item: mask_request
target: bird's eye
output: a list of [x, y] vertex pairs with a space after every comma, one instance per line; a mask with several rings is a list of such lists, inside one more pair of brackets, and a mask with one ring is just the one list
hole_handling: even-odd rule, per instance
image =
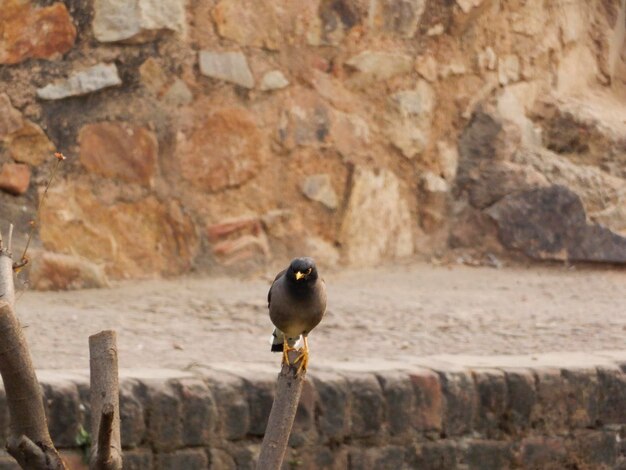
[[304, 273], [307, 275], [308, 275], [312, 272], [312, 268], [308, 268], [306, 272]]

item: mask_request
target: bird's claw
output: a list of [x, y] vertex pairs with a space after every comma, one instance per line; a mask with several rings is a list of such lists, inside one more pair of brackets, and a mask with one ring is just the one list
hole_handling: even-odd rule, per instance
[[308, 350], [302, 348], [299, 350], [300, 354], [294, 361], [294, 365], [296, 365], [299, 361], [300, 363], [296, 372], [296, 375], [299, 375], [301, 371], [305, 371], [307, 370], [308, 362], [308, 356], [309, 358]]

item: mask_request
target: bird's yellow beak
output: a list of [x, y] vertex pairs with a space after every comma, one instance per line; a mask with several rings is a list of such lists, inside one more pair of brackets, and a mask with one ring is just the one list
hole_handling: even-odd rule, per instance
[[300, 280], [300, 279], [305, 277], [305, 274], [299, 271], [298, 270], [295, 274], [296, 280]]

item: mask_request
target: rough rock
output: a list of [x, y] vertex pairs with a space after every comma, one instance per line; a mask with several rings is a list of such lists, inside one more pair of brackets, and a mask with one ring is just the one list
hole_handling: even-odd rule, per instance
[[104, 204], [95, 197], [90, 186], [81, 180], [69, 182], [57, 182], [51, 188], [41, 214], [40, 237], [45, 248], [54, 252], [77, 255], [103, 266], [107, 275], [117, 279], [123, 278], [149, 276], [162, 273], [180, 273], [188, 268], [198, 248], [198, 239], [190, 219], [175, 201], [161, 203], [153, 195], [134, 202], [118, 202], [114, 204]]
[[331, 110], [323, 101], [311, 94], [305, 93], [301, 94], [293, 92], [286, 108], [282, 113], [281, 118], [278, 124], [278, 138], [282, 145], [287, 149], [292, 149], [299, 146], [327, 146], [331, 127]]
[[28, 164], [32, 166], [38, 166], [48, 159], [52, 158], [55, 148], [54, 144], [50, 141], [42, 129], [37, 125], [25, 119], [21, 128], [9, 135], [5, 142], [9, 154], [15, 161]]
[[[372, 132], [367, 121], [357, 113], [347, 113], [331, 107], [323, 100], [311, 93], [300, 89], [289, 90], [288, 100], [278, 125], [278, 139], [285, 148], [291, 150], [298, 146], [305, 147], [332, 147], [345, 157], [350, 158], [360, 154], [367, 154], [371, 149]], [[330, 87], [323, 94], [339, 98], [341, 92]]]
[[211, 12], [213, 20], [221, 37], [232, 40], [241, 46], [264, 48], [276, 51], [281, 43], [280, 30], [280, 23], [271, 3], [260, 3], [254, 0], [220, 0]]
[[501, 241], [510, 249], [522, 251], [531, 258], [578, 261], [626, 263], [626, 237], [622, 237], [599, 225], [589, 224], [580, 198], [570, 190], [562, 186], [554, 185], [547, 188], [542, 188], [521, 192], [507, 196], [488, 209], [487, 213], [497, 222]]
[[173, 83], [167, 90], [163, 96], [162, 99], [165, 104], [172, 106], [183, 106], [188, 104], [193, 101], [193, 95], [191, 91], [185, 82], [179, 78], [175, 78]]
[[390, 98], [392, 111], [388, 121], [387, 134], [392, 144], [401, 151], [405, 157], [412, 158], [422, 153], [426, 146], [430, 137], [435, 101], [435, 97], [431, 87], [424, 81], [419, 81], [415, 90], [405, 90], [394, 93]]
[[0, 93], [0, 139], [4, 139], [13, 133], [19, 130], [23, 125], [23, 120], [20, 112], [12, 106], [9, 96], [5, 93]]
[[246, 88], [254, 88], [254, 79], [244, 54], [240, 52], [227, 52], [199, 51], [199, 64], [201, 73], [206, 76], [217, 79], [227, 81]]
[[330, 175], [326, 174], [317, 174], [315, 175], [311, 175], [305, 178], [301, 185], [301, 189], [304, 195], [310, 199], [319, 202], [331, 210], [335, 210], [338, 205], [337, 195], [331, 183]]
[[85, 95], [109, 87], [119, 85], [122, 83], [115, 64], [108, 64], [100, 63], [81, 71], [72, 73], [69, 78], [45, 86], [37, 90], [37, 96], [42, 99], [49, 100], [55, 100], [62, 99], [67, 97]]
[[541, 126], [544, 143], [547, 148], [566, 157], [575, 163], [596, 166], [615, 176], [626, 178], [626, 131], [624, 127], [626, 112], [612, 96], [602, 93], [594, 93], [581, 97], [547, 97], [532, 110], [531, 118]]
[[181, 164], [182, 176], [197, 188], [203, 191], [214, 192], [222, 189], [241, 185], [256, 176], [264, 161], [265, 155], [260, 134], [253, 115], [241, 108], [223, 108], [215, 111], [203, 122], [193, 129], [188, 137], [180, 143], [178, 157]]
[[494, 162], [484, 162], [474, 170], [480, 173], [480, 178], [473, 183], [469, 189], [469, 193], [470, 201], [474, 207], [485, 208], [489, 206], [508, 194], [539, 187], [544, 187], [549, 185], [548, 179], [540, 172], [531, 166], [504, 161], [498, 161]]
[[69, 290], [87, 288], [100, 288], [109, 286], [109, 282], [102, 267], [78, 256], [55, 253], [45, 251], [35, 253], [32, 257], [32, 265], [29, 272], [29, 281], [32, 287], [37, 290]]
[[415, 68], [419, 75], [429, 82], [435, 82], [437, 79], [437, 62], [435, 58], [431, 55], [424, 55], [420, 56], [416, 59]]
[[356, 155], [369, 152], [372, 134], [368, 122], [359, 115], [352, 113], [345, 113], [334, 109], [330, 116], [330, 121], [329, 140], [337, 151], [345, 157], [350, 158]]
[[16, 64], [31, 58], [40, 59], [54, 59], [70, 50], [74, 44], [77, 32], [65, 5], [60, 2], [41, 8], [32, 7], [31, 3], [18, 0], [4, 0], [1, 6], [3, 14], [0, 18], [0, 64]]
[[[511, 162], [512, 156], [519, 148], [521, 141], [515, 127], [509, 126], [500, 120], [498, 116], [483, 112], [478, 112], [473, 115], [471, 120], [459, 139], [459, 152], [460, 156], [457, 179], [457, 191], [468, 191], [470, 202], [473, 206], [481, 209], [493, 203], [510, 192], [529, 189], [537, 186], [546, 181], [539, 171], [524, 164]], [[508, 174], [508, 170], [515, 170], [515, 173]]]
[[312, 46], [339, 46], [349, 32], [359, 27], [361, 20], [361, 14], [357, 5], [348, 0], [322, 0], [319, 4], [319, 8], [314, 8], [315, 4], [311, 4], [310, 8], [304, 9], [308, 14], [305, 21], [308, 26], [306, 34], [307, 43]]
[[158, 143], [155, 135], [150, 131], [142, 127], [122, 122], [102, 122], [85, 125], [79, 132], [78, 140], [80, 147], [80, 160], [83, 166], [89, 171], [106, 177], [120, 179], [130, 182], [135, 182], [145, 185], [150, 185], [155, 173], [158, 153]]
[[385, 32], [397, 33], [402, 36], [408, 38], [412, 38], [416, 32], [426, 5], [425, 0], [375, 0], [370, 3], [368, 20], [370, 28], [374, 30], [381, 30]]
[[217, 261], [225, 267], [244, 262], [265, 262], [270, 256], [270, 250], [268, 240], [261, 219], [257, 216], [243, 216], [223, 220], [215, 224], [210, 224], [207, 228], [206, 232], [212, 247], [212, 253]]
[[0, 170], [0, 189], [15, 195], [19, 195], [25, 193], [28, 189], [30, 181], [31, 172], [28, 165], [20, 163], [11, 163], [10, 162], [3, 164]]
[[0, 96], [0, 143], [8, 150], [8, 155], [16, 161], [22, 163], [27, 163], [33, 166], [40, 165], [54, 151], [54, 147], [40, 127], [26, 119], [23, 118], [21, 113], [13, 107], [7, 94], [3, 93]]
[[347, 206], [340, 230], [340, 241], [349, 265], [370, 265], [378, 263], [384, 259], [408, 256], [413, 253], [412, 223], [409, 208], [400, 191], [400, 182], [396, 175], [388, 170], [375, 171], [359, 167], [354, 170], [352, 186]]
[[376, 81], [384, 81], [398, 75], [409, 73], [413, 67], [413, 59], [408, 55], [395, 52], [376, 51], [366, 50], [348, 59], [345, 64], [356, 71], [348, 80], [348, 83], [357, 86], [363, 86]]
[[263, 91], [267, 91], [281, 89], [287, 87], [289, 84], [289, 82], [282, 72], [278, 70], [273, 70], [268, 72], [262, 77], [260, 85], [260, 89]]
[[447, 216], [447, 202], [449, 191], [449, 186], [445, 179], [431, 172], [425, 172], [421, 177], [421, 187], [423, 194], [423, 198], [419, 208], [420, 210], [420, 223], [426, 232], [431, 232], [442, 225]]
[[144, 61], [139, 68], [139, 72], [141, 84], [153, 94], [159, 96], [162, 94], [169, 81], [168, 77], [159, 62], [154, 57], [150, 57]]
[[166, 31], [184, 33], [186, 29], [185, 0], [94, 0], [94, 18], [92, 24], [94, 35], [99, 42], [116, 42], [120, 41], [139, 42], [151, 41]]

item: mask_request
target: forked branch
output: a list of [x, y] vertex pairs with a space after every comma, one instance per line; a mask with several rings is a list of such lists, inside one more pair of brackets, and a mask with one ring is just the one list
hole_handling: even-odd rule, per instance
[[91, 386], [92, 430], [93, 442], [90, 463], [90, 470], [122, 470], [122, 464], [119, 409], [119, 387], [116, 333], [108, 330], [89, 337]]

